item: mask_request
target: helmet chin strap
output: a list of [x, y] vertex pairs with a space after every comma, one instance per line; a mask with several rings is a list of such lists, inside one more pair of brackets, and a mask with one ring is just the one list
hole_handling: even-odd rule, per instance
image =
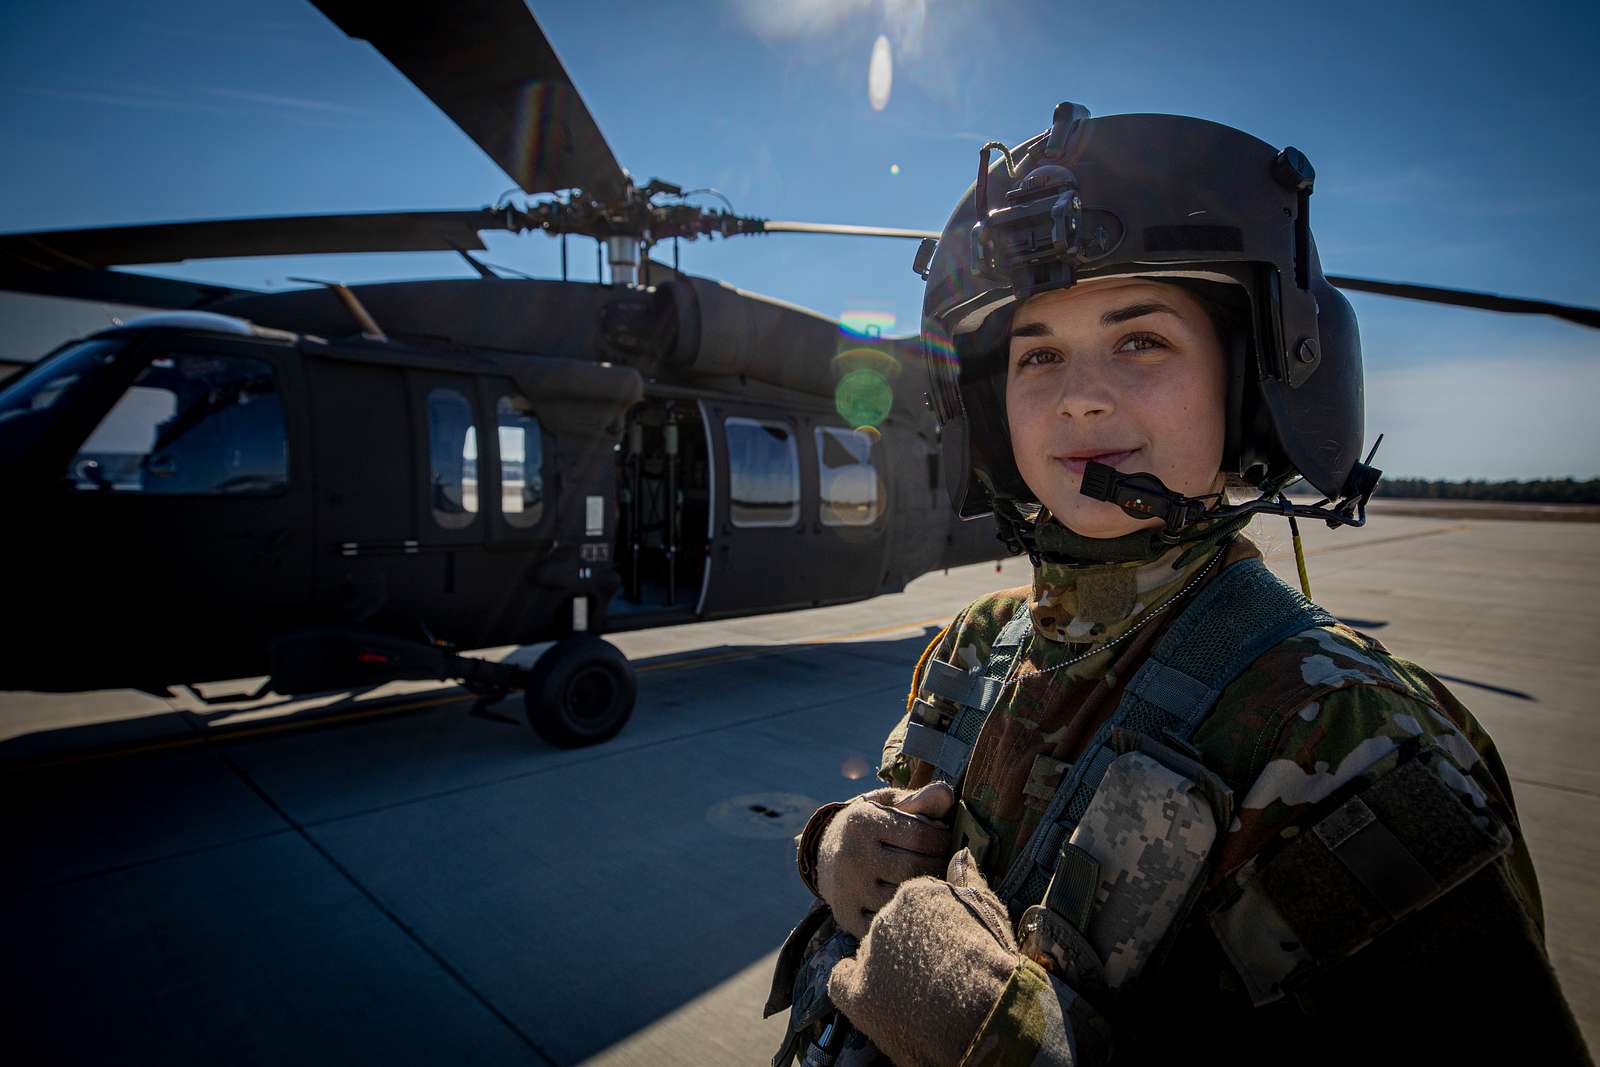
[[[1091, 499], [1112, 503], [1134, 518], [1162, 520], [1162, 526], [1144, 528], [1117, 538], [1092, 538], [1077, 533], [1056, 522], [1036, 523], [1012, 502], [994, 497], [998, 535], [1013, 553], [1026, 551], [1036, 567], [1041, 561], [1070, 565], [1090, 565], [1151, 559], [1175, 545], [1230, 535], [1244, 526], [1255, 514], [1277, 514], [1289, 519], [1292, 528], [1297, 517], [1322, 519], [1330, 528], [1342, 525], [1361, 527], [1366, 523], [1366, 505], [1383, 472], [1369, 465], [1383, 439], [1381, 434], [1364, 462], [1355, 464], [1345, 492], [1336, 500], [1324, 498], [1313, 504], [1295, 504], [1282, 494], [1280, 486], [1268, 486], [1257, 499], [1238, 505], [1218, 506], [1222, 493], [1191, 497], [1169, 490], [1156, 475], [1145, 472], [1126, 474], [1098, 462], [1087, 463], [1080, 491]], [[1298, 550], [1298, 528], [1294, 532]]]
[[1159, 518], [1164, 525], [1153, 532], [1166, 544], [1175, 544], [1205, 536], [1219, 525], [1258, 514], [1280, 514], [1292, 520], [1296, 517], [1323, 519], [1330, 528], [1342, 525], [1360, 527], [1366, 523], [1366, 506], [1382, 472], [1369, 465], [1382, 439], [1381, 434], [1363, 463], [1356, 464], [1345, 491], [1337, 500], [1323, 499], [1312, 505], [1296, 504], [1272, 487], [1253, 501], [1231, 506], [1215, 506], [1222, 494], [1189, 497], [1169, 489], [1153, 473], [1123, 473], [1096, 461], [1086, 464], [1080, 492], [1091, 499], [1113, 503], [1130, 516], [1143, 519]]

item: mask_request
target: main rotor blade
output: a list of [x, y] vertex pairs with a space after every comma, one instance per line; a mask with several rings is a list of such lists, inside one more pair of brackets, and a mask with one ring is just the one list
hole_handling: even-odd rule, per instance
[[523, 0], [454, 0], [450, 3], [380, 2], [373, 0], [313, 0], [314, 5], [349, 36], [368, 41], [490, 156], [527, 193], [579, 187], [602, 201], [620, 196], [628, 180], [571, 79]]
[[477, 230], [505, 227], [494, 213], [482, 209], [463, 211], [267, 217], [51, 231], [0, 235], [0, 277], [91, 269], [125, 264], [179, 262], [183, 260], [278, 255], [483, 249]]
[[781, 232], [883, 237], [905, 239], [939, 239], [939, 231], [932, 231], [851, 225], [765, 220], [763, 226], [763, 232]]
[[96, 269], [81, 269], [44, 272], [0, 273], [0, 290], [89, 301], [153, 308], [182, 310], [203, 308], [222, 299], [249, 294], [253, 291], [203, 283], [158, 277], [130, 272]]
[[1592, 328], [1600, 328], [1600, 309], [1503, 296], [1495, 294], [1333, 275], [1328, 275], [1327, 280], [1339, 288], [1427, 302], [1509, 313], [1549, 315], [1567, 321]]

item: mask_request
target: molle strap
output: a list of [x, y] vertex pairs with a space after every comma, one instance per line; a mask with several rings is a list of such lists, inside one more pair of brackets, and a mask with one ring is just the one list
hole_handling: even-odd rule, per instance
[[971, 687], [973, 675], [935, 657], [929, 659], [925, 667], [922, 682], [924, 692], [950, 701], [957, 704], [965, 704]]
[[[1020, 605], [999, 635], [981, 667], [968, 672], [935, 657], [927, 659], [922, 677], [922, 696], [913, 702], [901, 753], [935, 767], [935, 778], [952, 783], [957, 791], [982, 725], [994, 707], [1031, 633], [1032, 616], [1026, 604]], [[926, 695], [941, 698], [959, 707], [945, 725], [944, 717]]]
[[1069, 843], [1063, 846], [1058, 858], [1054, 874], [1044, 899], [1044, 906], [1080, 931], [1086, 930], [1089, 916], [1099, 884], [1100, 865], [1089, 853]]
[[914, 721], [908, 723], [902, 747], [902, 753], [931, 765], [946, 779], [958, 776], [970, 757], [972, 744], [952, 734]]
[[1177, 616], [1130, 681], [1116, 710], [1096, 733], [1050, 803], [1028, 845], [1019, 852], [998, 891], [1015, 915], [1044, 898], [1061, 847], [1081, 819], [1116, 754], [1109, 745], [1114, 731], [1123, 730], [1153, 738], [1187, 742], [1212, 709], [1223, 690], [1264, 653], [1298, 632], [1335, 622], [1335, 618], [1274, 576], [1259, 559], [1249, 559], [1225, 568], [1210, 581]]
[[937, 765], [936, 778], [951, 783], [959, 796], [961, 781], [973, 748], [987, 715], [987, 710], [971, 707], [963, 707], [952, 720], [947, 732], [948, 746], [941, 749], [942, 762]]
[[1185, 720], [1184, 710], [1188, 708], [1213, 706], [1221, 693], [1188, 674], [1151, 659], [1137, 672], [1125, 691], [1169, 712], [1181, 720]]

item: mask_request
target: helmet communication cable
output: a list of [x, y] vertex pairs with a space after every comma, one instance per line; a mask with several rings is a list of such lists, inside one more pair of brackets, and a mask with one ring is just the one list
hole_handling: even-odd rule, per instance
[[[1312, 598], [1310, 585], [1303, 547], [1295, 515], [1291, 510], [1287, 515], [1290, 528], [1297, 569], [1302, 590], [1307, 599]], [[1288, 498], [1280, 492], [1279, 499], [1281, 503], [1288, 504]]]

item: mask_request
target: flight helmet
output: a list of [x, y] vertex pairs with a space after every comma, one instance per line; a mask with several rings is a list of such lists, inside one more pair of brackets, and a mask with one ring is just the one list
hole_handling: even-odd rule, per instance
[[[1355, 315], [1344, 295], [1324, 278], [1308, 223], [1315, 170], [1297, 148], [1279, 149], [1229, 126], [1191, 117], [1143, 114], [1091, 118], [1080, 104], [1058, 104], [1050, 129], [1012, 148], [992, 142], [980, 151], [979, 178], [963, 195], [938, 239], [920, 247], [914, 269], [927, 280], [921, 321], [932, 403], [941, 427], [945, 479], [957, 514], [970, 519], [993, 510], [1013, 548], [1029, 548], [1024, 517], [1037, 513], [1037, 501], [1015, 467], [1005, 407], [1005, 377], [1011, 315], [1030, 296], [1096, 277], [1143, 276], [1184, 286], [1233, 323], [1223, 338], [1230, 365], [1224, 472], [1233, 487], [1248, 486], [1262, 495], [1251, 511], [1287, 509], [1280, 489], [1302, 476], [1333, 508], [1294, 512], [1359, 526], [1378, 473], [1361, 461], [1363, 406], [1360, 346]], [[1205, 521], [1171, 520], [1164, 532], [1169, 541], [1199, 535], [1216, 516], [1240, 514], [1238, 508], [1207, 511]], [[1183, 512], [1199, 520], [1198, 506]]]

